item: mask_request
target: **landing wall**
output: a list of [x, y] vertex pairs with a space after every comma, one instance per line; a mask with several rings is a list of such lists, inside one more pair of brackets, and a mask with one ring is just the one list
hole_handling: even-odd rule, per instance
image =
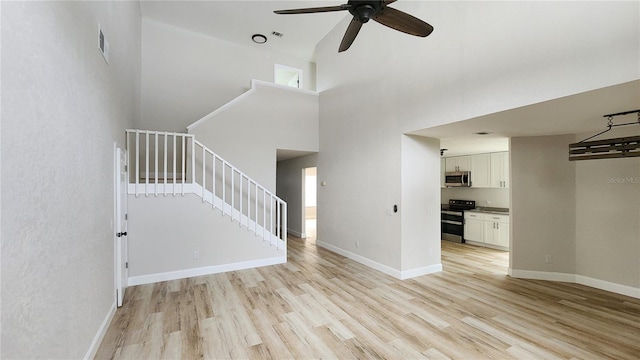
[[286, 253], [282, 250], [278, 250], [245, 228], [241, 228], [238, 223], [231, 221], [230, 216], [222, 216], [220, 210], [213, 210], [209, 203], [203, 203], [200, 197], [193, 194], [158, 196], [130, 195], [128, 199], [128, 206], [130, 218], [128, 231], [129, 237], [129, 285], [134, 285], [260, 266], [286, 262]]
[[194, 134], [198, 140], [272, 192], [276, 193], [276, 166], [278, 149], [305, 152], [318, 152], [318, 142], [319, 97], [316, 93], [284, 88], [270, 84], [254, 81], [253, 89], [222, 108], [189, 127], [189, 133]]

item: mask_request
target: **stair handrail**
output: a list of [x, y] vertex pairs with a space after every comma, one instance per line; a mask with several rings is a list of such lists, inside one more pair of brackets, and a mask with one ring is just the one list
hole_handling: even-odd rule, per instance
[[[218, 208], [222, 213], [265, 239], [269, 236], [270, 244], [273, 236], [283, 241], [286, 247], [287, 231], [287, 203], [196, 139], [193, 134], [135, 129], [126, 129], [127, 149], [134, 148], [135, 154], [130, 153], [127, 162], [135, 155], [134, 166], [135, 170], [127, 180], [128, 183], [133, 175], [135, 179], [134, 191], [135, 196], [143, 195], [172, 195], [194, 193], [202, 198], [203, 202], [210, 202], [214, 209]], [[222, 170], [221, 177], [222, 197], [218, 198], [216, 194], [218, 180], [216, 170], [220, 163]], [[231, 174], [231, 201], [227, 203], [227, 168]], [[202, 173], [200, 179], [197, 175], [196, 160], [198, 153], [202, 156], [201, 169]], [[144, 183], [140, 182], [141, 161], [145, 163]], [[141, 134], [144, 139], [144, 161], [140, 157], [141, 145]], [[211, 190], [207, 190], [207, 174], [211, 175]], [[262, 219], [259, 218], [260, 212], [259, 206], [260, 202], [259, 194], [262, 194]], [[238, 177], [239, 189], [235, 189], [236, 173]], [[154, 174], [154, 181], [150, 182], [150, 174]], [[162, 162], [157, 158], [162, 151]], [[171, 148], [172, 157], [168, 157], [169, 148]], [[207, 173], [207, 165], [211, 166], [211, 171]], [[239, 195], [239, 200], [235, 199], [236, 191]], [[207, 164], [208, 157], [212, 159], [211, 163]], [[150, 158], [153, 149], [153, 163]], [[174, 172], [167, 172], [170, 166]], [[159, 175], [163, 175], [161, 183], [159, 180]], [[173, 181], [167, 181], [170, 174]], [[252, 202], [252, 194], [256, 200]], [[139, 189], [144, 188], [144, 193]], [[163, 141], [159, 143], [161, 136]], [[180, 175], [178, 180], [178, 169]], [[244, 182], [246, 186], [243, 191]], [[246, 208], [242, 207], [246, 203]]]

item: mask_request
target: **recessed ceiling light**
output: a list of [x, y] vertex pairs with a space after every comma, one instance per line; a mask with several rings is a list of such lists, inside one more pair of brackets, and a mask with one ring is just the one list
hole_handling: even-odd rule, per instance
[[485, 131], [479, 131], [481, 132], [477, 132], [473, 134], [480, 135], [487, 135], [492, 133]]
[[267, 41], [267, 37], [261, 34], [254, 34], [253, 36], [252, 34], [252, 39], [255, 43], [262, 44], [266, 43]]

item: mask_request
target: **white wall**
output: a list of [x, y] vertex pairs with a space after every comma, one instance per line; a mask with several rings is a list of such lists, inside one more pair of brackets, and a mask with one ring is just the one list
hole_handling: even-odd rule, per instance
[[[209, 203], [203, 203], [201, 198], [193, 194], [187, 194], [183, 196], [129, 196], [129, 212], [131, 217], [128, 230], [129, 236], [129, 271], [130, 281], [135, 284], [147, 283], [191, 276], [210, 272], [217, 267], [217, 271], [228, 270], [235, 264], [250, 262], [264, 265], [278, 257], [281, 263], [285, 261], [285, 253], [282, 249], [278, 251], [246, 228], [240, 228], [238, 222], [234, 222], [227, 216], [223, 216], [219, 210], [213, 210]], [[193, 256], [196, 251], [200, 254], [198, 260]]]
[[[640, 158], [587, 160], [576, 161], [576, 274], [591, 278], [637, 288], [640, 295]], [[625, 136], [638, 136], [638, 126], [617, 129], [624, 131], [612, 131], [598, 138], [603, 139]], [[577, 136], [577, 142], [593, 134]], [[633, 120], [633, 115], [627, 119]]]
[[401, 269], [406, 277], [415, 276], [442, 270], [440, 248], [441, 235], [440, 220], [440, 194], [431, 190], [440, 184], [440, 140], [418, 136], [402, 135], [402, 201], [399, 209], [402, 229], [401, 252], [402, 260]]
[[[141, 21], [138, 4], [134, 2], [22, 2], [2, 2], [2, 181], [2, 289], [2, 359], [81, 358], [88, 355], [103, 323], [115, 312], [113, 201], [113, 141], [124, 147], [124, 129], [132, 126], [139, 113]], [[108, 66], [98, 50], [98, 24], [101, 24], [110, 46], [110, 58]]]
[[306, 185], [304, 175], [304, 168], [315, 167], [317, 163], [317, 154], [312, 154], [283, 161], [277, 162], [277, 169], [276, 192], [277, 196], [287, 202], [287, 206], [288, 220], [287, 219], [288, 231], [293, 235], [299, 237], [306, 237], [305, 220], [305, 210], [303, 198], [305, 194]]
[[318, 187], [317, 210], [317, 244], [344, 250], [399, 271], [401, 267], [401, 253], [400, 249], [401, 223], [399, 214], [387, 215], [387, 211], [401, 202], [401, 165], [400, 161], [401, 137], [394, 108], [383, 101], [368, 101], [360, 105], [360, 91], [377, 90], [382, 97], [386, 90], [382, 87], [377, 86], [370, 88], [357, 89], [343, 87], [324, 91], [320, 95], [320, 124], [319, 128], [320, 148], [318, 155], [318, 181], [327, 185]]
[[276, 192], [276, 149], [316, 152], [318, 149], [318, 95], [310, 92], [302, 92], [292, 88], [285, 88], [272, 85], [256, 83], [255, 90], [207, 120], [189, 130], [198, 140], [272, 192]]
[[[511, 196], [512, 202], [511, 225], [512, 236], [511, 251], [511, 271], [517, 276], [573, 281], [633, 296], [640, 296], [640, 170], [640, 158], [568, 161], [568, 145], [594, 134], [577, 135], [529, 137], [515, 137], [511, 139]], [[603, 135], [599, 139], [637, 135], [637, 129], [621, 128]], [[545, 255], [552, 255], [552, 263], [545, 263]]]
[[143, 51], [142, 56], [142, 118], [135, 126], [144, 129], [183, 132], [187, 126], [248, 90], [251, 79], [274, 82], [274, 63], [302, 69], [304, 73], [304, 89], [315, 90], [315, 65], [309, 62], [274, 53], [262, 51], [182, 29], [144, 18], [142, 28]]
[[[332, 30], [316, 48], [318, 89], [320, 93], [320, 151], [318, 157], [319, 181], [327, 181], [327, 186], [318, 191], [318, 240], [329, 242], [333, 246], [397, 269], [401, 267], [400, 223], [397, 218], [384, 216], [386, 208], [398, 202], [402, 189], [399, 163], [402, 159], [400, 134], [629, 81], [640, 78], [639, 23], [638, 14], [640, 4], [636, 2], [428, 2], [396, 2], [392, 6], [424, 19], [434, 25], [435, 31], [427, 38], [412, 37], [372, 22], [365, 24], [349, 51], [338, 54], [336, 50], [346, 28], [348, 19]], [[353, 242], [356, 238], [367, 244], [356, 249]], [[439, 195], [439, 185], [431, 190]], [[595, 23], [608, 25], [594, 27]]]
[[[510, 268], [517, 270], [537, 271], [555, 273], [571, 274], [575, 273], [576, 220], [575, 163], [568, 160], [568, 144], [575, 142], [575, 136], [568, 135], [558, 136], [524, 137], [512, 137], [511, 142], [510, 158], [511, 224]], [[546, 263], [546, 255], [552, 255], [552, 263]]]

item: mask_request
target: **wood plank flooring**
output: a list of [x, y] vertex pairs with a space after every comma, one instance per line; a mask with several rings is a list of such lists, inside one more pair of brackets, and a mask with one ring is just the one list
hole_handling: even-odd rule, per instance
[[287, 264], [132, 287], [128, 289], [123, 307], [118, 310], [96, 355], [98, 359], [473, 359], [638, 359], [640, 355], [640, 300], [613, 294], [580, 285], [515, 279], [506, 276], [508, 253], [473, 246], [442, 242], [443, 272], [401, 281], [314, 245], [313, 241], [290, 238]]

